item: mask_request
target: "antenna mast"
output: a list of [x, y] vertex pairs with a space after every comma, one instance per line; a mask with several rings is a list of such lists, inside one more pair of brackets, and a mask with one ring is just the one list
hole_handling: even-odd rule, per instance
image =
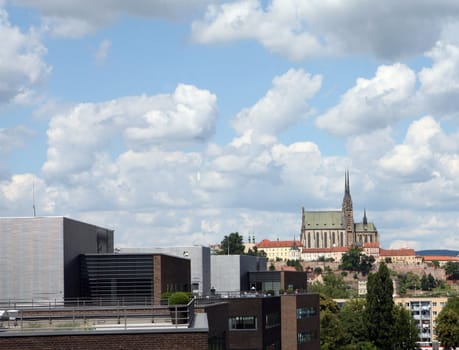
[[33, 215], [35, 218], [36, 214], [35, 199], [35, 186], [33, 181]]

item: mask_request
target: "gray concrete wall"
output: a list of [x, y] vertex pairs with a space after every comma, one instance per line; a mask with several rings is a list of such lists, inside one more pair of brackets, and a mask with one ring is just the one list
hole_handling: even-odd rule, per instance
[[14, 218], [0, 218], [0, 299], [24, 300], [28, 302], [32, 300], [56, 300], [60, 301], [64, 298], [79, 297], [79, 255], [84, 253], [113, 252], [113, 231], [89, 224], [62, 217], [30, 217]]
[[0, 218], [0, 299], [28, 300], [26, 301], [55, 299], [60, 300], [64, 297], [63, 230], [63, 217], [29, 217], [27, 218]]

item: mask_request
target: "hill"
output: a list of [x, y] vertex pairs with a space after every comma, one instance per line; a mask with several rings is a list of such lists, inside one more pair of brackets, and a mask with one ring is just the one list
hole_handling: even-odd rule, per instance
[[436, 249], [431, 250], [426, 250], [416, 251], [416, 254], [420, 256], [457, 256], [459, 255], [459, 251], [454, 250], [438, 249]]

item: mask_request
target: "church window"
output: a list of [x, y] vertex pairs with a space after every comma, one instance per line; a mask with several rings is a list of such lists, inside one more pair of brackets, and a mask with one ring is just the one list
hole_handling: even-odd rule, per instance
[[327, 242], [328, 244], [327, 239], [327, 234], [325, 234], [324, 237], [324, 243], [323, 247], [326, 248], [327, 248]]
[[336, 244], [335, 236], [335, 232], [333, 232], [332, 235], [332, 243], [335, 244]]
[[340, 232], [340, 246], [344, 246], [343, 232]]
[[307, 244], [308, 248], [311, 248], [311, 235], [312, 234], [308, 233], [308, 237]]

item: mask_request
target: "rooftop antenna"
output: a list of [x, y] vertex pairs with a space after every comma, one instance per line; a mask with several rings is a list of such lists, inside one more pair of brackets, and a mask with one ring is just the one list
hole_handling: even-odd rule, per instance
[[33, 215], [35, 218], [36, 214], [35, 199], [35, 185], [33, 181]]

